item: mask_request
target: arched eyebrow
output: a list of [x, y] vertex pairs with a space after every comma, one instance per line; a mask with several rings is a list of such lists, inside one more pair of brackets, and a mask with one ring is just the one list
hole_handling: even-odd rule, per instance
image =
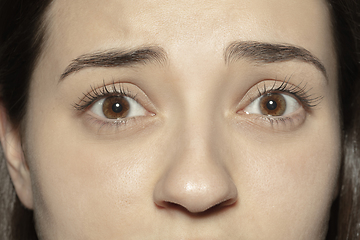
[[286, 44], [278, 44], [268, 43], [253, 41], [236, 41], [228, 45], [224, 52], [224, 57], [226, 65], [241, 59], [248, 59], [251, 61], [258, 63], [269, 63], [282, 62], [294, 60], [299, 60], [303, 62], [311, 64], [321, 71], [327, 80], [327, 73], [325, 68], [321, 61], [309, 51], [304, 48], [292, 45]]
[[[312, 54], [306, 49], [292, 45], [286, 44], [276, 44], [263, 42], [249, 41], [237, 41], [229, 44], [224, 53], [225, 64], [229, 64], [237, 61], [241, 59], [247, 59], [256, 63], [264, 64], [269, 63], [282, 62], [294, 60], [299, 60], [311, 64], [321, 71], [327, 80], [326, 69], [319, 59]], [[164, 66], [168, 60], [167, 54], [163, 48], [156, 46], [152, 46], [150, 47], [141, 47], [127, 50], [111, 49], [82, 55], [76, 58], [70, 63], [62, 74], [59, 81], [61, 81], [69, 75], [82, 69], [93, 67], [123, 67], [137, 65], [137, 64], [156, 63]]]
[[62, 74], [61, 73], [60, 81], [62, 80], [72, 73], [73, 73], [85, 68], [96, 67], [119, 67], [132, 66], [136, 64], [145, 64], [149, 62], [155, 62], [161, 65], [167, 63], [167, 56], [165, 52], [162, 48], [158, 47], [141, 47], [143, 48], [130, 49], [126, 50], [112, 49], [82, 55], [76, 58], [70, 63]]

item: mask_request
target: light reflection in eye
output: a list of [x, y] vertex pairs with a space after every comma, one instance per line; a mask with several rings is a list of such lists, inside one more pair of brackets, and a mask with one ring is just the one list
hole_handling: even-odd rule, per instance
[[290, 96], [286, 94], [278, 93], [267, 93], [257, 98], [247, 106], [244, 110], [245, 113], [250, 114], [256, 114], [270, 116], [282, 116], [290, 114], [294, 112], [302, 106], [299, 103], [295, 98]]
[[129, 97], [123, 96], [112, 96], [101, 99], [94, 103], [90, 110], [95, 114], [103, 118], [108, 119], [121, 119], [134, 117], [139, 116], [145, 116], [146, 111], [138, 102], [133, 99]]

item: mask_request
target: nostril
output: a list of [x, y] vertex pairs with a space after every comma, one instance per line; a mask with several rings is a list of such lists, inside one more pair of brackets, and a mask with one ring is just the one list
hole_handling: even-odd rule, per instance
[[[227, 208], [233, 205], [237, 202], [238, 196], [236, 187], [231, 181], [226, 184], [219, 186], [217, 186], [214, 190], [214, 186], [210, 187], [205, 187], [202, 185], [201, 191], [195, 191], [185, 187], [181, 188], [175, 188], [168, 186], [166, 186], [168, 182], [163, 183], [158, 185], [154, 193], [154, 201], [156, 205], [160, 208], [171, 209], [175, 209], [192, 213], [198, 213], [207, 212]], [[188, 186], [188, 183], [183, 185]]]
[[209, 208], [205, 211], [198, 214], [203, 215], [212, 214], [216, 212], [220, 212], [227, 209], [235, 206], [237, 202], [237, 200], [235, 199], [232, 199], [221, 202]]
[[216, 204], [205, 209], [200, 210], [192, 211], [185, 207], [180, 204], [171, 202], [164, 201], [157, 203], [155, 203], [158, 208], [163, 208], [171, 210], [175, 210], [184, 212], [189, 213], [193, 215], [201, 216], [211, 214], [215, 212], [219, 212], [226, 209], [227, 208], [235, 206], [237, 202], [237, 199], [229, 199], [225, 201], [222, 201]]
[[212, 161], [212, 158], [203, 158], [194, 160], [191, 157], [187, 158], [183, 158], [177, 161], [167, 169], [159, 179], [155, 186], [153, 194], [154, 203], [160, 208], [165, 209], [176, 209], [194, 214], [199, 213], [208, 212], [220, 209], [225, 209], [237, 202], [238, 195], [237, 188], [226, 168], [218, 163], [218, 161]]
[[215, 205], [213, 208], [222, 208], [234, 206], [236, 205], [238, 198], [237, 200], [237, 196], [236, 198], [229, 199], [225, 201], [223, 201]]
[[177, 210], [184, 211], [188, 211], [185, 207], [179, 204], [171, 202], [163, 201], [159, 203], [154, 203], [160, 208], [172, 209]]

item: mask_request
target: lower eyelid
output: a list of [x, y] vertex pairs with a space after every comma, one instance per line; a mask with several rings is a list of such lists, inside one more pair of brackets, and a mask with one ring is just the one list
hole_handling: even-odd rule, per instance
[[138, 117], [133, 117], [121, 119], [114, 120], [100, 119], [92, 113], [90, 112], [85, 114], [83, 118], [84, 123], [87, 128], [92, 129], [97, 132], [98, 135], [106, 134], [115, 134], [118, 132], [124, 131], [125, 130], [129, 127], [131, 127], [135, 124]]
[[244, 121], [249, 123], [249, 125], [257, 127], [263, 129], [268, 129], [281, 132], [292, 131], [296, 130], [298, 128], [305, 122], [307, 114], [303, 108], [299, 108], [294, 112], [286, 116], [268, 116], [256, 114], [247, 114], [243, 112], [237, 115], [238, 122], [244, 122]]
[[100, 136], [104, 138], [104, 139], [123, 138], [148, 129], [153, 129], [150, 127], [156, 127], [162, 121], [158, 121], [159, 119], [153, 115], [142, 116], [126, 118], [125, 119], [112, 121], [99, 119], [89, 112], [87, 112], [82, 116], [81, 120], [83, 125], [86, 129], [86, 132]]

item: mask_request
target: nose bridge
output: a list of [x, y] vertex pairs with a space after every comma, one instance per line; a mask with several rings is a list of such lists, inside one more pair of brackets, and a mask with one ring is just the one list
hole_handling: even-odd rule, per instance
[[[190, 87], [185, 92], [182, 99], [183, 99], [184, 107], [182, 111], [182, 121], [180, 129], [182, 129], [183, 133], [182, 135], [185, 141], [185, 145], [191, 149], [195, 146], [202, 146], [204, 150], [216, 142], [212, 141], [219, 131], [224, 125], [221, 124], [223, 119], [221, 118], [222, 114], [221, 100], [216, 99], [216, 96], [213, 96], [215, 91], [212, 87], [205, 88], [201, 83], [203, 81], [197, 81], [197, 79], [207, 78], [211, 83], [212, 79], [207, 75], [197, 74], [197, 75]], [[212, 85], [210, 82], [208, 85]]]
[[[214, 104], [211, 97], [207, 96], [207, 92], [194, 91], [194, 94], [188, 94], [186, 100], [184, 100], [185, 104], [183, 115], [180, 125], [178, 135], [179, 137], [177, 143], [176, 141], [178, 151], [174, 157], [174, 161], [177, 165], [189, 168], [193, 165], [193, 167], [202, 165], [203, 169], [207, 168], [211, 169], [216, 166], [220, 168], [224, 156], [219, 156], [220, 142], [225, 139], [220, 135], [224, 130], [224, 125], [220, 117], [221, 112], [214, 111], [212, 107]], [[197, 170], [197, 173], [199, 174], [203, 171]]]
[[[154, 196], [154, 201], [158, 205], [166, 208], [169, 203], [178, 205], [193, 213], [203, 212], [212, 207], [219, 205], [227, 206], [233, 204], [237, 199], [237, 190], [226, 167], [224, 152], [219, 150], [221, 136], [216, 136], [220, 131], [215, 130], [219, 127], [204, 110], [200, 111], [197, 106], [193, 106], [192, 110], [189, 110], [181, 122], [177, 139], [172, 143], [177, 145], [172, 153], [170, 153], [170, 164], [155, 187]], [[200, 109], [201, 104], [197, 104]]]

